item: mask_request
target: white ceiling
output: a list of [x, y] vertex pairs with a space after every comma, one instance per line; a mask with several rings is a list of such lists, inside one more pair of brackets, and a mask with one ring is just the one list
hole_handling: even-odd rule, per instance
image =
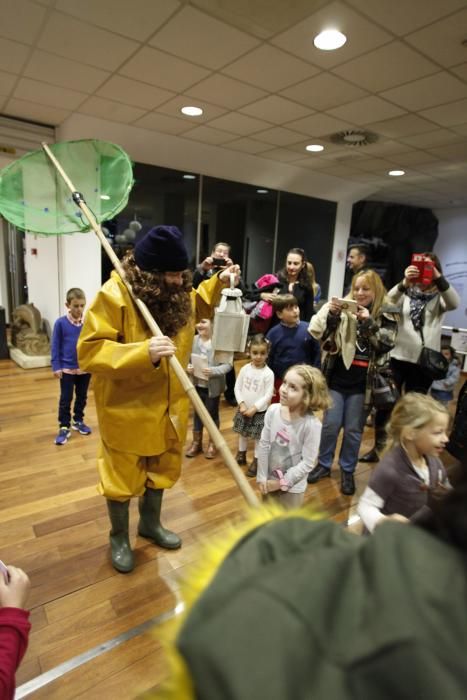
[[[467, 206], [467, 44], [467, 2], [456, 0], [203, 0], [0, 0], [0, 114], [51, 125], [61, 125], [72, 113], [85, 114], [302, 167], [365, 185], [374, 190], [373, 199], [433, 207]], [[312, 38], [329, 25], [338, 28], [348, 36], [347, 43], [338, 51], [322, 52], [313, 47]], [[360, 128], [378, 135], [375, 144], [358, 147], [336, 145], [329, 140], [331, 133]], [[200, 118], [184, 117], [179, 109], [188, 103], [204, 108]], [[307, 143], [321, 143], [326, 149], [318, 155], [304, 151]], [[390, 169], [405, 169], [406, 176], [394, 179], [386, 174]]]

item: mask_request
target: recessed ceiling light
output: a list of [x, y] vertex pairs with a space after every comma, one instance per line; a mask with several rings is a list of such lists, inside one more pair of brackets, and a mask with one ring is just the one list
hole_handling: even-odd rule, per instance
[[256, 189], [257, 193], [262, 194], [267, 194], [268, 192], [268, 190], [266, 189]]
[[323, 150], [324, 150], [324, 146], [317, 144], [310, 144], [306, 146], [306, 150], [312, 152], [319, 152]]
[[188, 116], [199, 116], [203, 114], [203, 110], [201, 108], [193, 106], [184, 106], [186, 107], [182, 107], [180, 111], [184, 114]]
[[344, 34], [337, 30], [333, 29], [328, 29], [330, 30], [325, 30], [316, 36], [313, 41], [314, 45], [319, 49], [328, 51], [337, 49], [343, 46], [346, 42], [347, 38]]
[[110, 200], [110, 196], [105, 194], [104, 194], [99, 197], [103, 200]]
[[401, 170], [392, 170], [388, 172], [388, 175], [395, 177], [397, 177], [405, 175], [405, 171]]
[[184, 179], [191, 180], [196, 179], [196, 176], [192, 174], [184, 174], [183, 177]]

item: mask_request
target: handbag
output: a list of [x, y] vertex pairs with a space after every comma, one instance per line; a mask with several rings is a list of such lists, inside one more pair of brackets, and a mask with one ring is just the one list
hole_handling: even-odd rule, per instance
[[390, 370], [384, 372], [376, 370], [373, 377], [372, 392], [373, 406], [377, 409], [387, 409], [392, 408], [399, 398], [400, 395]]
[[443, 356], [441, 352], [434, 350], [423, 345], [420, 355], [418, 359], [418, 364], [426, 376], [428, 377], [433, 381], [443, 379], [445, 378], [447, 373], [449, 364], [447, 359]]
[[441, 352], [425, 346], [423, 332], [421, 328], [419, 329], [422, 341], [422, 349], [418, 360], [418, 364], [425, 375], [433, 381], [443, 379], [445, 378], [448, 370], [449, 364], [448, 360], [443, 356]]

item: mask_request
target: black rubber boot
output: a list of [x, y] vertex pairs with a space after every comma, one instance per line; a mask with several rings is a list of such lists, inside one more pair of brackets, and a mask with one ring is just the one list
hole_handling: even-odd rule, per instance
[[133, 570], [134, 566], [134, 557], [129, 540], [129, 505], [130, 501], [121, 502], [107, 499], [107, 507], [112, 528], [109, 534], [110, 538], [112, 565], [119, 573], [127, 573]]
[[375, 430], [375, 444], [373, 448], [367, 453], [360, 457], [359, 457], [358, 461], [364, 463], [374, 463], [379, 461], [380, 455], [384, 449], [386, 442], [387, 437], [386, 432], [384, 427], [376, 427]]
[[163, 489], [146, 489], [145, 493], [139, 500], [139, 508], [140, 518], [138, 526], [138, 534], [143, 537], [150, 539], [156, 544], [166, 549], [178, 549], [181, 545], [181, 538], [173, 532], [161, 526], [160, 517], [163, 493]]

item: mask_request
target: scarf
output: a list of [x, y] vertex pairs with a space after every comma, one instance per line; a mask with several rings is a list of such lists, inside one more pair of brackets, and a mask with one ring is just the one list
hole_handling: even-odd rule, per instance
[[409, 312], [410, 318], [416, 331], [421, 331], [423, 324], [423, 320], [424, 310], [427, 303], [437, 295], [437, 291], [426, 293], [415, 287], [411, 287], [406, 290], [406, 293], [410, 300], [410, 308]]

